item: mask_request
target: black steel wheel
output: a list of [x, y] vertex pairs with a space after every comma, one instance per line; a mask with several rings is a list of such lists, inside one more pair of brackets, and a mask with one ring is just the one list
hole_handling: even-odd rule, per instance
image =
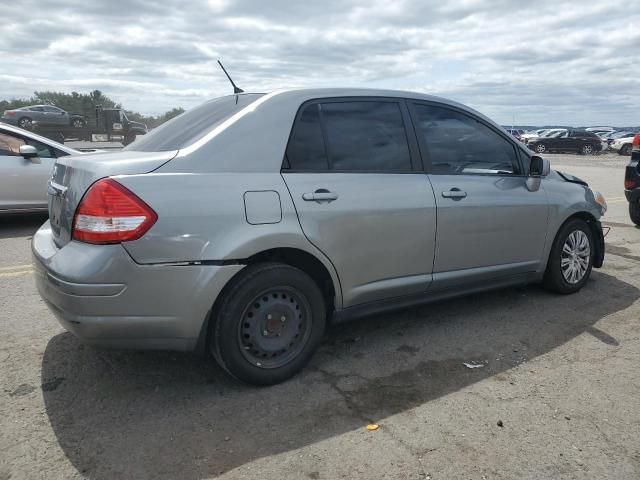
[[252, 364], [265, 369], [272, 368], [277, 368], [285, 365], [299, 354], [309, 337], [311, 330], [311, 308], [306, 296], [296, 288], [282, 285], [269, 288], [261, 293], [249, 303], [243, 314], [238, 330], [238, 338], [239, 346], [244, 357]]
[[225, 289], [214, 311], [209, 339], [209, 349], [221, 366], [234, 377], [251, 384], [268, 385], [281, 382], [291, 377], [305, 366], [320, 343], [326, 324], [326, 309], [323, 294], [312, 278], [299, 269], [280, 263], [263, 263], [249, 266], [239, 273]]

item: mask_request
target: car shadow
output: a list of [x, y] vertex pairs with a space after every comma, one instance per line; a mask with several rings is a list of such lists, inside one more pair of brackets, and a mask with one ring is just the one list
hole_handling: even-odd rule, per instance
[[19, 237], [25, 237], [33, 235], [47, 219], [48, 215], [45, 213], [34, 213], [32, 214], [13, 214], [0, 216], [0, 239], [14, 238]]
[[[347, 432], [404, 411], [493, 376], [510, 378], [507, 371], [586, 333], [615, 349], [620, 341], [592, 326], [601, 318], [630, 306], [640, 295], [639, 289], [604, 273], [594, 272], [592, 279], [579, 294], [564, 296], [550, 294], [535, 286], [491, 292], [334, 327], [307, 369], [287, 383], [267, 388], [254, 388], [239, 384], [225, 376], [212, 361], [185, 354], [165, 352], [130, 352], [98, 350], [81, 344], [69, 333], [57, 335], [48, 342], [42, 363], [42, 387], [47, 415], [61, 447], [76, 469], [90, 478], [166, 478], [199, 479], [220, 474], [262, 457], [291, 451]], [[482, 368], [469, 369], [462, 362], [484, 364]]]

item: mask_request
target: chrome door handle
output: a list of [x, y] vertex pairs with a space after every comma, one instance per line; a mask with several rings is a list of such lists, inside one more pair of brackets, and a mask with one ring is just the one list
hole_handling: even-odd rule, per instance
[[303, 200], [308, 201], [313, 201], [320, 202], [324, 201], [329, 202], [337, 200], [338, 196], [337, 194], [329, 191], [325, 189], [319, 189], [314, 192], [310, 193], [304, 193], [302, 196]]
[[456, 188], [450, 189], [452, 190], [442, 192], [442, 197], [446, 198], [459, 199], [467, 197], [467, 193]]

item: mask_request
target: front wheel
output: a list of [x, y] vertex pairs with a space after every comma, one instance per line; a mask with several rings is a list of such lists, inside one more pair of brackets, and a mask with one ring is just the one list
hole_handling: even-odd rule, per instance
[[291, 377], [305, 366], [321, 342], [326, 324], [326, 310], [323, 294], [312, 278], [299, 269], [281, 263], [263, 263], [249, 266], [238, 275], [227, 288], [216, 309], [209, 341], [209, 349], [220, 365], [233, 376], [245, 382], [256, 385], [269, 385], [281, 382]]
[[619, 150], [619, 154], [622, 155], [627, 156], [631, 155], [632, 149], [632, 145], [630, 144], [626, 144], [622, 146], [623, 147]]
[[77, 118], [72, 120], [72, 126], [75, 128], [83, 128], [86, 124], [84, 120]]
[[557, 235], [551, 250], [544, 278], [545, 287], [555, 292], [565, 294], [574, 293], [580, 290], [588, 280], [592, 269], [595, 253], [593, 235], [589, 226], [583, 219], [572, 219], [562, 226]]
[[544, 143], [540, 143], [535, 146], [535, 150], [536, 152], [541, 154], [546, 152], [547, 150], [546, 146]]
[[632, 202], [634, 203], [629, 203], [629, 212], [630, 218], [633, 223], [638, 226], [640, 226], [640, 203], [638, 202]]

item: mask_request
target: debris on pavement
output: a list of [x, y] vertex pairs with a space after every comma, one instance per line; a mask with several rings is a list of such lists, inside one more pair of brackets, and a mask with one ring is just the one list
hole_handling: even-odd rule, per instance
[[504, 424], [502, 420], [498, 420], [497, 422], [497, 426], [501, 427], [502, 429], [504, 426]]
[[369, 431], [374, 431], [379, 429], [379, 425], [377, 424], [370, 424], [365, 428]]
[[486, 364], [472, 362], [470, 363], [463, 362], [463, 365], [468, 368], [471, 369], [484, 367], [485, 365]]

